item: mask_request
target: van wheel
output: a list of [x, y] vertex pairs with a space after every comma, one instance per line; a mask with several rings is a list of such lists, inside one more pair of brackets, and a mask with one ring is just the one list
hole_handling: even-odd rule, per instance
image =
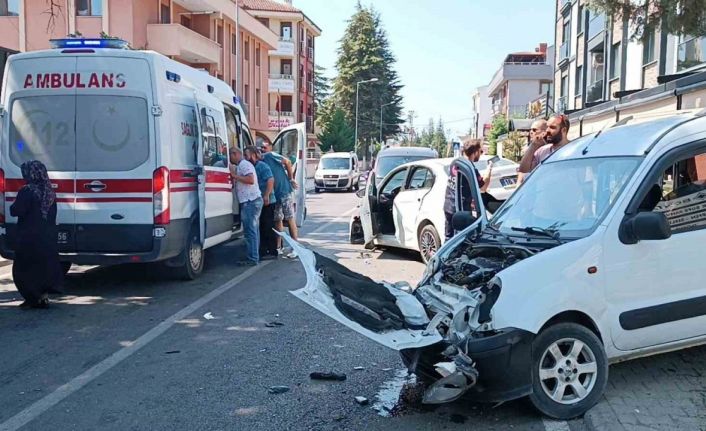
[[187, 280], [193, 280], [199, 277], [203, 271], [205, 256], [204, 249], [200, 242], [198, 227], [197, 226], [193, 226], [190, 231], [185, 249], [182, 253], [185, 255], [183, 266], [180, 269], [180, 278]]
[[532, 357], [533, 392], [529, 398], [533, 405], [542, 413], [552, 418], [566, 420], [581, 416], [598, 402], [604, 391], [608, 377], [608, 362], [602, 343], [594, 333], [585, 327], [574, 323], [560, 323], [545, 329], [533, 340]]
[[427, 224], [420, 231], [418, 239], [419, 251], [422, 259], [425, 264], [431, 259], [441, 246], [441, 240], [436, 230], [432, 224]]

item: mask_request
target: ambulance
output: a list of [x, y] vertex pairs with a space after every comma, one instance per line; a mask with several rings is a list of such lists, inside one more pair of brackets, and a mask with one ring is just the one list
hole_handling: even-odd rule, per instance
[[[12, 55], [7, 62], [0, 100], [0, 255], [12, 260], [16, 246], [16, 219], [11, 217], [9, 209], [23, 184], [20, 166], [25, 161], [36, 159], [46, 164], [57, 198], [58, 247], [65, 271], [73, 264], [96, 265], [147, 262], [162, 262], [187, 279], [196, 278], [204, 268], [204, 250], [231, 240], [242, 234], [239, 208], [229, 170], [229, 148], [253, 145], [252, 135], [239, 99], [223, 81], [154, 52], [129, 50], [125, 41], [110, 39], [62, 39], [52, 41], [54, 49]], [[306, 214], [305, 201], [306, 131], [303, 123], [284, 128], [273, 143], [273, 149], [285, 156], [296, 155], [296, 180], [301, 185], [295, 195], [297, 224], [302, 225]]]

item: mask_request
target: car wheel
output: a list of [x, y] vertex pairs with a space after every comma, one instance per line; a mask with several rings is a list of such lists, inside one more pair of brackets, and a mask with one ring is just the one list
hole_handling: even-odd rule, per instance
[[319, 188], [315, 188], [315, 193], [321, 193], [321, 189]]
[[202, 245], [200, 242], [198, 226], [193, 226], [190, 231], [184, 251], [182, 252], [185, 256], [184, 262], [180, 269], [180, 277], [185, 280], [193, 280], [199, 277], [203, 271], [205, 256], [204, 250]]
[[356, 219], [351, 223], [349, 235], [349, 242], [352, 244], [364, 244], [364, 233], [362, 227], [362, 223]]
[[436, 230], [433, 225], [427, 224], [420, 231], [418, 240], [420, 256], [425, 264], [431, 259], [441, 246], [441, 240]]
[[529, 397], [532, 403], [540, 412], [552, 418], [566, 420], [581, 416], [598, 402], [607, 384], [608, 372], [608, 362], [602, 343], [594, 333], [585, 327], [574, 323], [560, 323], [545, 329], [533, 341], [532, 373], [533, 377], [533, 392]]

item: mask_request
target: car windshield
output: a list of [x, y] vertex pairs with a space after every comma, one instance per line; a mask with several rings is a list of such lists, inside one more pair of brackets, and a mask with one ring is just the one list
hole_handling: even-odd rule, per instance
[[419, 156], [401, 155], [399, 156], [383, 156], [378, 158], [376, 162], [375, 171], [375, 176], [380, 179], [386, 176], [390, 171], [399, 166], [403, 164], [415, 161], [431, 158], [426, 156]]
[[589, 235], [601, 221], [613, 204], [641, 161], [640, 157], [606, 157], [596, 158], [575, 159], [542, 164], [527, 180], [520, 190], [516, 193], [504, 204], [493, 218], [492, 227], [504, 233], [517, 235], [517, 229], [527, 228], [544, 229], [557, 232], [561, 238], [580, 238]]
[[338, 158], [321, 158], [321, 168], [324, 169], [333, 169], [331, 170], [337, 169], [341, 170], [342, 169], [346, 170], [350, 168], [350, 158], [345, 158], [342, 157]]

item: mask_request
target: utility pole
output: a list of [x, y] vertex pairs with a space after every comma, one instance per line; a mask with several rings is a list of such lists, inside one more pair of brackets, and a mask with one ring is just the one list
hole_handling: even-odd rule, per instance
[[[357, 154], [358, 138], [358, 108], [359, 92], [359, 88], [361, 84], [376, 82], [378, 81], [378, 78], [372, 78], [372, 79], [356, 82], [356, 93], [355, 116], [355, 129], [354, 148]], [[363, 167], [367, 170], [367, 146], [364, 151], [363, 158]]]

